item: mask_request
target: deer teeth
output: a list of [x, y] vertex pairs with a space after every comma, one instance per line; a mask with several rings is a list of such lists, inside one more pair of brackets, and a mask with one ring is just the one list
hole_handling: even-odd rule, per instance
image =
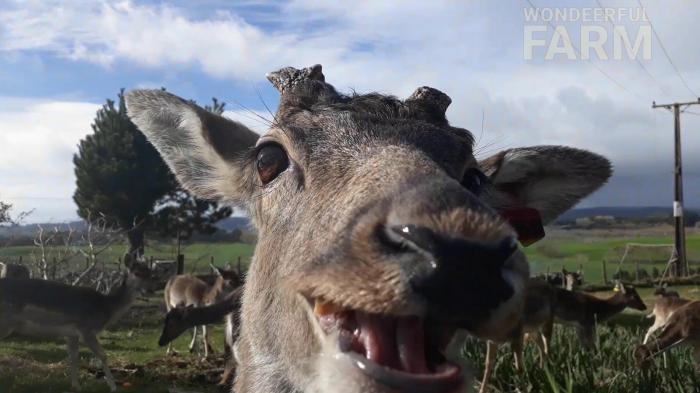
[[323, 300], [319, 299], [315, 299], [314, 309], [314, 313], [318, 316], [324, 316], [337, 313], [344, 310], [341, 306], [336, 304], [332, 302], [327, 302]]

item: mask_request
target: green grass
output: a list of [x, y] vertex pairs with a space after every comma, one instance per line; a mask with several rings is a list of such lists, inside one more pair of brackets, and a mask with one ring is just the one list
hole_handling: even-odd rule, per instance
[[[556, 233], [539, 242], [524, 249], [530, 263], [532, 274], [544, 273], [548, 268], [552, 271], [560, 271], [562, 266], [569, 270], [577, 270], [580, 264], [583, 268], [586, 281], [592, 283], [601, 283], [603, 279], [602, 261], [607, 259], [607, 266], [608, 280], [612, 278], [627, 243], [662, 244], [672, 244], [674, 240], [670, 237], [652, 236], [621, 236], [617, 234], [607, 237], [583, 237]], [[627, 270], [634, 274], [634, 265], [635, 259], [640, 261], [640, 267], [646, 269], [650, 274], [653, 266], [662, 271], [669, 256], [666, 248], [643, 254], [637, 252], [627, 258], [629, 262], [623, 265], [623, 269]], [[700, 264], [700, 234], [694, 233], [688, 235], [686, 243], [688, 254], [688, 258], [691, 263]], [[651, 257], [653, 263], [648, 262]]]
[[[528, 345], [525, 352], [526, 373], [519, 374], [514, 370], [512, 354], [508, 346], [501, 346], [492, 383], [494, 393], [521, 392], [678, 392], [700, 391], [700, 382], [695, 375], [689, 350], [681, 348], [674, 349], [669, 359], [668, 368], [664, 370], [658, 358], [655, 366], [645, 371], [638, 370], [633, 364], [631, 352], [640, 341], [650, 321], [641, 312], [625, 312], [612, 319], [609, 324], [598, 327], [598, 350], [594, 352], [581, 351], [574, 329], [557, 325], [553, 339], [553, 350], [546, 368], [539, 368], [537, 351], [534, 345]], [[100, 338], [118, 383], [118, 392], [131, 393], [167, 393], [170, 388], [203, 393], [222, 392], [215, 384], [222, 370], [221, 350], [223, 343], [223, 332], [221, 326], [216, 326], [211, 336], [213, 345], [218, 351], [218, 360], [203, 363], [198, 356], [187, 353], [190, 336], [187, 332], [174, 342], [180, 354], [174, 357], [166, 357], [164, 348], [157, 347], [164, 312], [160, 295], [145, 300], [141, 300], [113, 327], [102, 333]], [[43, 393], [72, 391], [69, 383], [65, 344], [61, 341], [47, 341], [15, 336], [0, 341], [0, 393]], [[108, 389], [90, 352], [81, 346], [81, 393], [107, 393]], [[468, 340], [462, 355], [471, 362], [478, 381], [483, 370], [485, 344], [477, 340]], [[698, 298], [698, 291], [693, 287], [680, 287], [675, 289]], [[650, 299], [650, 293], [644, 293], [645, 300]], [[600, 293], [603, 297], [610, 294]]]
[[[191, 272], [207, 270], [209, 262], [213, 259], [215, 265], [220, 266], [230, 263], [235, 266], [240, 256], [243, 267], [247, 267], [253, 254], [254, 245], [242, 243], [195, 243], [188, 245], [183, 245], [180, 250], [185, 256], [186, 271]], [[21, 256], [25, 262], [31, 262], [38, 258], [39, 249], [34, 246], [12, 246], [10, 247], [0, 248], [0, 260], [7, 260], [15, 263]], [[160, 243], [151, 243], [147, 249], [147, 258], [152, 257], [157, 260], [175, 260], [177, 253], [177, 249], [175, 245]], [[126, 245], [118, 244], [110, 247], [98, 256], [102, 261], [117, 261], [126, 252]], [[85, 256], [76, 255], [70, 259], [69, 265], [78, 266], [84, 266]], [[50, 249], [46, 252], [50, 257], [54, 255], [54, 250]]]
[[[507, 346], [501, 347], [492, 383], [495, 393], [514, 392], [685, 392], [700, 391], [700, 383], [695, 373], [689, 351], [681, 348], [674, 349], [665, 370], [657, 358], [656, 366], [644, 371], [634, 368], [630, 351], [641, 341], [645, 327], [651, 322], [640, 313], [626, 312], [613, 319], [609, 325], [599, 327], [599, 349], [595, 352], [582, 352], [573, 329], [558, 326], [555, 331], [551, 358], [545, 368], [538, 367], [536, 347], [529, 345], [525, 353], [526, 372], [519, 374], [514, 370], [511, 351]], [[119, 384], [119, 392], [165, 393], [170, 388], [206, 393], [218, 391], [215, 384], [222, 367], [222, 362], [204, 362], [186, 351], [190, 338], [189, 334], [184, 334], [174, 343], [181, 355], [167, 358], [157, 342], [164, 313], [161, 296], [140, 302], [114, 327], [102, 333], [101, 339]], [[13, 336], [0, 342], [0, 393], [43, 393], [72, 391], [68, 381], [65, 344], [60, 341], [44, 341]], [[587, 282], [597, 283], [602, 280], [602, 259], [608, 259], [608, 277], [612, 276], [625, 244], [629, 242], [658, 244], [673, 242], [669, 237], [616, 234], [612, 236], [582, 236], [556, 233], [525, 250], [534, 273], [560, 269], [562, 265], [573, 270], [582, 264]], [[246, 244], [198, 243], [183, 247], [187, 271], [205, 271], [212, 256], [216, 265], [221, 266], [240, 257], [246, 267], [254, 248]], [[84, 347], [81, 351], [81, 392], [100, 393], [109, 391], [89, 353]], [[478, 380], [483, 369], [484, 343], [472, 339], [464, 348], [464, 355], [473, 365]], [[0, 250], [0, 259], [30, 258], [36, 247], [9, 247]], [[172, 245], [151, 244], [147, 253], [158, 259], [173, 259], [176, 251]], [[700, 261], [700, 234], [696, 232], [689, 235], [687, 244], [691, 261]], [[673, 288], [685, 297], [700, 300], [700, 288], [695, 286]], [[116, 260], [125, 250], [122, 244], [111, 248], [103, 257]], [[216, 327], [212, 336], [216, 349], [223, 348], [222, 327]], [[653, 288], [645, 288], [638, 291], [650, 307], [653, 302]], [[599, 292], [596, 296], [607, 297], [613, 293]], [[634, 265], [629, 263], [624, 268], [631, 271]], [[650, 264], [642, 262], [645, 269], [650, 270]], [[661, 255], [652, 258], [666, 258]]]
[[[214, 326], [210, 335], [212, 344], [217, 351], [217, 356], [210, 361], [203, 362], [200, 356], [188, 353], [187, 349], [191, 335], [186, 332], [173, 343], [179, 352], [178, 356], [165, 356], [165, 349], [157, 346], [165, 312], [160, 295], [137, 303], [115, 326], [104, 331], [99, 338], [108, 356], [109, 363], [117, 380], [119, 392], [130, 392], [162, 393], [174, 388], [205, 393], [221, 391], [215, 387], [222, 370], [223, 330], [222, 326]], [[72, 391], [69, 383], [66, 346], [64, 341], [48, 341], [14, 335], [0, 342], [0, 393], [43, 393]], [[83, 393], [101, 393], [109, 391], [106, 382], [101, 378], [98, 365], [87, 348], [81, 345], [80, 354], [81, 360], [80, 381]]]
[[[661, 356], [655, 359], [655, 364], [646, 370], [641, 370], [633, 365], [632, 352], [643, 336], [645, 330], [637, 325], [631, 327], [614, 323], [610, 326], [598, 326], [597, 350], [593, 351], [582, 351], [573, 327], [555, 326], [550, 357], [544, 368], [539, 366], [539, 356], [535, 344], [527, 345], [524, 355], [525, 370], [521, 375], [515, 370], [511, 351], [508, 346], [501, 346], [494, 374], [491, 380], [492, 392], [497, 393], [516, 392], [585, 393], [592, 392], [700, 392], [700, 382], [694, 368], [694, 364], [689, 350], [681, 347], [674, 349], [668, 357], [667, 367], [663, 368]], [[471, 339], [464, 348], [464, 356], [475, 365], [475, 372], [479, 380], [483, 369], [485, 344]]]

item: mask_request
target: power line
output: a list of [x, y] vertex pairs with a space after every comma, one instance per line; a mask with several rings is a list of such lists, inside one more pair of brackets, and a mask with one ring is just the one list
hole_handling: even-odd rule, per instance
[[[670, 94], [663, 86], [649, 71], [639, 59], [635, 57], [635, 61], [646, 74], [657, 84], [659, 88], [665, 95], [670, 96]], [[613, 22], [612, 18], [608, 18], [605, 18], [614, 28], [618, 26]], [[606, 9], [599, 0], [595, 0], [600, 9]]]
[[[643, 97], [627, 88], [615, 79], [602, 69], [595, 63], [589, 62], [588, 64], [592, 66], [605, 77], [616, 85], [623, 90], [639, 99], [643, 99]], [[569, 43], [578, 53], [581, 58], [581, 52], [580, 50], [569, 37]], [[525, 0], [532, 8], [537, 9], [534, 5], [531, 0]], [[546, 21], [551, 28], [556, 30], [556, 28], [551, 21]]]
[[656, 37], [665, 56], [674, 69], [679, 78], [690, 93], [695, 97], [700, 96], [692, 90], [687, 82], [680, 72], [678, 68], [672, 60], [661, 39], [653, 25], [651, 20], [647, 14], [644, 6], [642, 5], [641, 0], [637, 0], [639, 5], [643, 10], [646, 16], [653, 33], [655, 37]]

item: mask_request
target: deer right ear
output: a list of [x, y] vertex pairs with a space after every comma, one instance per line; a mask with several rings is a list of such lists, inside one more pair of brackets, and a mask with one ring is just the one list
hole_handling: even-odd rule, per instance
[[127, 111], [130, 118], [156, 148], [182, 185], [196, 196], [203, 199], [218, 200], [240, 203], [246, 200], [247, 186], [250, 182], [246, 182], [241, 158], [257, 141], [258, 135], [241, 124], [209, 112], [170, 93], [160, 90], [136, 90], [125, 94]]

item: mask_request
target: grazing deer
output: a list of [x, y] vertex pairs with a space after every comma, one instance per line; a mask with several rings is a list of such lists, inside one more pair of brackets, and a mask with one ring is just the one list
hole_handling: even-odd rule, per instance
[[238, 123], [216, 115], [162, 90], [134, 90], [126, 95], [128, 115], [159, 151], [182, 185], [200, 198], [213, 199], [246, 207], [258, 232], [258, 240], [244, 289], [235, 388], [236, 393], [327, 392], [457, 392], [470, 388], [471, 382], [462, 368], [442, 355], [456, 330], [462, 328], [479, 337], [500, 340], [512, 334], [523, 308], [523, 287], [530, 274], [526, 258], [516, 243], [516, 228], [521, 239], [534, 240], [541, 234], [541, 222], [549, 222], [603, 184], [612, 173], [607, 159], [585, 151], [559, 146], [543, 146], [506, 150], [478, 163], [474, 156], [474, 137], [469, 131], [449, 125], [444, 115], [451, 98], [434, 88], [422, 87], [405, 100], [375, 93], [342, 95], [326, 82], [320, 65], [303, 69], [285, 68], [267, 76], [281, 94], [279, 107], [268, 132], [261, 136]]
[[[525, 303], [519, 326], [513, 333], [509, 340], [514, 354], [516, 370], [523, 371], [524, 364], [522, 360], [525, 337], [531, 337], [538, 347], [540, 355], [539, 362], [542, 368], [551, 348], [550, 344], [554, 321], [569, 324], [577, 325], [579, 338], [586, 347], [592, 347], [594, 342], [595, 324], [604, 321], [628, 307], [640, 310], [647, 308], [633, 287], [618, 285], [619, 291], [610, 298], [605, 300], [579, 292], [575, 292], [552, 285], [545, 280], [531, 279], [525, 287]], [[487, 344], [487, 353], [485, 365], [485, 370], [480, 392], [486, 392], [489, 380], [495, 365], [495, 356], [497, 352], [498, 343], [492, 341]]]
[[0, 262], [0, 279], [3, 278], [29, 279], [31, 276], [29, 269], [24, 265]]
[[138, 290], [154, 290], [149, 269], [143, 264], [134, 261], [127, 266], [129, 271], [122, 284], [106, 296], [90, 288], [76, 287], [56, 282], [36, 279], [18, 279], [10, 278], [0, 279], [0, 338], [4, 338], [15, 332], [32, 336], [66, 337], [70, 366], [70, 375], [72, 386], [78, 389], [78, 344], [80, 339], [89, 348], [100, 362], [107, 382], [111, 391], [116, 391], [116, 385], [107, 363], [106, 355], [99, 342], [97, 336], [106, 326], [120, 318], [128, 309], [133, 301]]
[[158, 343], [161, 347], [170, 343], [189, 328], [217, 323], [224, 319], [226, 320], [224, 353], [226, 360], [226, 365], [224, 373], [219, 384], [223, 385], [230, 381], [235, 364], [234, 346], [238, 336], [239, 328], [240, 299], [242, 294], [242, 286], [231, 292], [218, 302], [208, 306], [200, 307], [189, 306], [172, 308], [166, 316], [162, 333]]
[[[209, 279], [203, 276], [183, 275], [174, 276], [169, 279], [164, 290], [164, 296], [166, 308], [169, 311], [176, 307], [185, 307], [190, 306], [197, 307], [201, 307], [213, 304], [232, 291], [241, 285], [239, 273], [235, 271], [231, 271], [213, 267], [213, 270], [217, 273], [212, 283], [208, 283]], [[204, 358], [208, 357], [209, 353], [212, 349], [209, 339], [206, 323], [200, 326], [204, 344]], [[192, 341], [189, 347], [190, 353], [195, 350], [198, 328], [194, 325]], [[166, 353], [169, 354], [172, 352], [172, 343], [169, 343]]]
[[655, 302], [653, 310], [647, 317], [650, 318], [655, 318], [654, 322], [647, 332], [643, 340], [643, 344], [647, 343], [649, 339], [655, 331], [665, 326], [670, 318], [676, 310], [691, 302], [691, 300], [680, 298], [677, 292], [673, 291], [669, 291], [664, 287], [659, 287], [655, 292]]
[[638, 366], [643, 367], [654, 357], [678, 345], [686, 345], [692, 347], [696, 364], [700, 362], [700, 301], [692, 301], [675, 310], [669, 318], [658, 337], [637, 347], [634, 352], [635, 359]]
[[615, 287], [616, 293], [608, 299], [602, 299], [583, 293], [555, 288], [555, 298], [554, 316], [557, 322], [575, 325], [578, 331], [578, 336], [585, 348], [591, 348], [595, 346], [595, 328], [596, 324], [604, 321], [619, 313], [628, 307], [640, 311], [646, 310], [646, 306], [634, 287], [625, 285], [620, 283]]
[[540, 366], [543, 367], [550, 350], [549, 342], [552, 332], [554, 318], [555, 296], [555, 288], [545, 279], [532, 278], [527, 283], [524, 290], [525, 301], [520, 320], [516, 327], [506, 339], [499, 342], [492, 340], [487, 341], [487, 351], [480, 393], [488, 392], [489, 382], [495, 365], [498, 346], [505, 341], [510, 343], [514, 356], [516, 370], [520, 372], [524, 370], [524, 364], [522, 359], [525, 337], [531, 336], [539, 348], [540, 356]]

